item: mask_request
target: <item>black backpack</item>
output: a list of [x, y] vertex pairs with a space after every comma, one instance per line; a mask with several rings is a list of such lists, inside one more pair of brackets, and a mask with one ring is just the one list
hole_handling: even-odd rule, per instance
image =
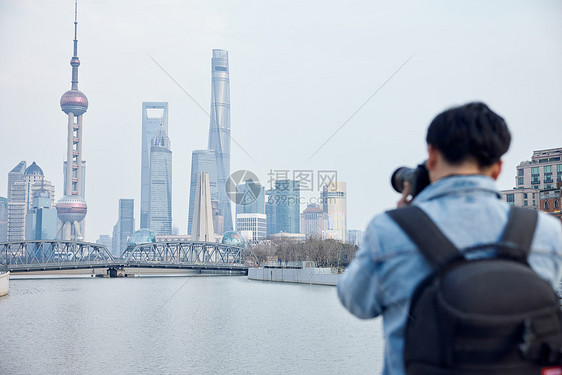
[[539, 277], [527, 264], [527, 257], [537, 222], [537, 211], [521, 208], [512, 208], [500, 242], [490, 247], [497, 250], [497, 257], [487, 259], [467, 260], [462, 254], [419, 207], [410, 206], [387, 212], [390, 216], [405, 232], [417, 246], [427, 261], [434, 267], [434, 271], [417, 286], [412, 298], [406, 327], [404, 357], [406, 373], [410, 375], [487, 374], [519, 375], [536, 374], [561, 374], [562, 320], [559, 297], [549, 283]]

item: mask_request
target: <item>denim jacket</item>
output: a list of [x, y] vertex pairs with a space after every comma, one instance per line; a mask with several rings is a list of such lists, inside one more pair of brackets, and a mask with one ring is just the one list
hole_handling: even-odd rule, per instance
[[[383, 316], [385, 347], [383, 374], [404, 374], [403, 353], [405, 328], [411, 297], [417, 284], [431, 272], [431, 267], [417, 250], [414, 244], [388, 215], [384, 213], [373, 218], [367, 228], [362, 247], [358, 250], [352, 262], [342, 276], [337, 287], [338, 295], [343, 305], [358, 318], [365, 319]], [[498, 242], [507, 222], [509, 205], [501, 200], [492, 178], [480, 175], [466, 176], [453, 176], [442, 179], [425, 188], [412, 202], [424, 210], [446, 236], [460, 249]], [[540, 213], [528, 260], [533, 269], [557, 290], [562, 274], [562, 227], [559, 219]], [[486, 257], [493, 256], [491, 250], [467, 253], [467, 258]]]

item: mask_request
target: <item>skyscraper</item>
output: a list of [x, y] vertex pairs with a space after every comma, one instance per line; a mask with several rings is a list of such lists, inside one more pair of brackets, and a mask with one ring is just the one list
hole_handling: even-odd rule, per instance
[[0, 242], [2, 242], [7, 241], [8, 219], [8, 199], [4, 197], [0, 197]]
[[148, 219], [148, 228], [153, 231], [157, 235], [170, 235], [172, 230], [172, 153], [170, 150], [170, 141], [162, 125], [152, 140], [150, 155], [150, 168], [149, 172], [150, 176], [149, 204]]
[[53, 205], [54, 195], [54, 187], [50, 182], [44, 179], [44, 175], [42, 170], [34, 161], [28, 168], [26, 168], [24, 174], [11, 185], [9, 194], [10, 198], [8, 201], [8, 234], [7, 232], [8, 241], [24, 241], [26, 238], [33, 239], [32, 237], [26, 235], [26, 217], [29, 211], [33, 209], [33, 197], [36, 192], [40, 190], [46, 190], [49, 194], [50, 209]]
[[328, 228], [328, 215], [324, 212], [323, 207], [317, 204], [309, 204], [306, 208], [301, 215], [301, 233], [305, 234], [307, 238], [323, 239], [326, 237], [325, 232]]
[[214, 206], [218, 206], [217, 176], [216, 161], [214, 150], [196, 150], [192, 152], [191, 176], [190, 185], [189, 203], [188, 214], [188, 234], [192, 233], [193, 215], [196, 197], [198, 175], [203, 172], [208, 173], [209, 177], [210, 193], [211, 202], [216, 202]]
[[300, 186], [299, 181], [289, 180], [276, 180], [274, 189], [267, 192], [269, 198], [266, 204], [267, 226], [267, 236], [281, 232], [288, 233], [300, 233]]
[[341, 241], [346, 241], [347, 229], [347, 207], [346, 186], [346, 182], [337, 181], [323, 186], [321, 195], [323, 207], [323, 211], [328, 215], [328, 228], [325, 232], [328, 238], [330, 238]]
[[55, 208], [52, 208], [52, 199], [50, 193], [43, 185], [41, 188], [33, 193], [32, 203], [32, 207], [28, 212], [26, 216], [26, 240], [52, 240], [56, 239], [57, 229], [57, 212]]
[[[23, 240], [23, 234], [21, 233], [21, 224], [24, 219], [25, 212], [24, 203], [22, 202], [14, 202], [12, 198], [12, 187], [18, 182], [23, 180], [27, 164], [26, 161], [20, 161], [8, 174], [7, 200], [6, 203], [6, 231], [5, 240]], [[10, 216], [12, 223], [12, 230], [10, 233]]]
[[150, 157], [153, 139], [161, 126], [168, 135], [168, 102], [142, 102], [142, 136], [141, 159], [141, 185], [140, 228], [148, 228], [149, 224], [149, 211], [150, 203], [149, 199], [150, 191]]
[[236, 186], [237, 192], [242, 198], [240, 200], [241, 204], [236, 204], [236, 214], [265, 214], [265, 191], [264, 187], [258, 184], [252, 180], [248, 180], [243, 183]]
[[127, 247], [128, 239], [134, 231], [134, 199], [120, 199], [119, 202], [118, 221], [116, 225], [118, 227], [114, 230], [115, 244], [112, 249], [114, 255], [120, 256]]
[[230, 174], [230, 134], [231, 130], [230, 117], [230, 94], [229, 71], [228, 52], [224, 50], [214, 49], [213, 52], [211, 68], [212, 72], [211, 105], [210, 111], [211, 119], [210, 123], [208, 149], [215, 151], [219, 208], [224, 220], [224, 231], [229, 231], [233, 229], [233, 222], [230, 201], [225, 190], [226, 181]]
[[11, 187], [18, 181], [24, 180], [23, 179], [27, 165], [26, 161], [22, 161], [16, 165], [8, 174], [8, 177], [7, 198], [9, 202], [11, 199]]
[[57, 208], [58, 218], [62, 221], [61, 229], [61, 238], [65, 240], [82, 240], [84, 235], [85, 227], [84, 219], [87, 212], [87, 206], [83, 197], [82, 160], [82, 146], [83, 114], [88, 110], [88, 99], [82, 92], [78, 90], [78, 69], [80, 62], [77, 53], [77, 7], [75, 3], [74, 40], [74, 53], [70, 63], [72, 67], [72, 72], [71, 89], [63, 94], [60, 100], [61, 109], [68, 115], [68, 125], [67, 154], [65, 180], [64, 186], [65, 195], [57, 204]]

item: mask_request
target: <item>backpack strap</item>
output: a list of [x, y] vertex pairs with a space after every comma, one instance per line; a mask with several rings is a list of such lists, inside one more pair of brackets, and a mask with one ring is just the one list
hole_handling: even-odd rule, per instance
[[538, 220], [538, 215], [537, 211], [531, 209], [519, 207], [512, 207], [509, 214], [509, 218], [500, 241], [500, 245], [498, 248], [498, 255], [501, 257], [511, 258], [522, 261], [525, 261], [529, 252]]
[[422, 209], [416, 206], [409, 206], [385, 212], [401, 227], [401, 228], [415, 244], [428, 262], [433, 266], [440, 269], [452, 261], [463, 257], [456, 247], [441, 231]]

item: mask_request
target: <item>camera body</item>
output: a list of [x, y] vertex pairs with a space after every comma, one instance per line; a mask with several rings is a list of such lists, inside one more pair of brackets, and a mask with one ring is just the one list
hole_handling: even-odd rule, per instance
[[409, 182], [410, 186], [410, 194], [414, 197], [420, 193], [424, 188], [430, 184], [428, 169], [425, 166], [425, 161], [415, 168], [401, 167], [395, 170], [391, 177], [391, 185], [397, 192], [402, 193], [404, 188], [404, 182]]

